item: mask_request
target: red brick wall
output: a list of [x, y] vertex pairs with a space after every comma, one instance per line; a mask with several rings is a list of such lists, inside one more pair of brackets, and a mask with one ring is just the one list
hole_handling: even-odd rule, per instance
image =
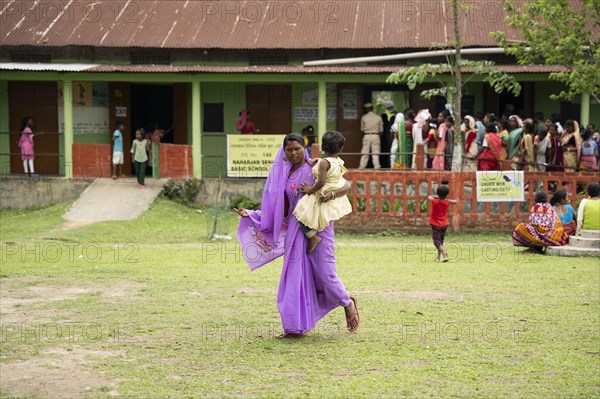
[[111, 144], [72, 144], [73, 170], [73, 178], [110, 178], [111, 176], [112, 159]]
[[159, 172], [160, 178], [185, 179], [193, 177], [192, 145], [178, 145], [161, 143], [159, 149]]

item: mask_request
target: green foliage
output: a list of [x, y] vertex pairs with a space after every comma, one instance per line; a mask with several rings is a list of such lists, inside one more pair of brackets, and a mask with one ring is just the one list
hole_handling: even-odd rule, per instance
[[254, 210], [260, 209], [261, 203], [261, 202], [250, 198], [243, 195], [236, 195], [232, 200], [232, 207], [245, 209]]
[[188, 206], [194, 206], [196, 202], [196, 199], [202, 187], [202, 181], [197, 178], [191, 178], [186, 180], [169, 180], [165, 185], [161, 193], [161, 196], [182, 204]]
[[[385, 82], [398, 84], [405, 83], [412, 91], [418, 85], [423, 83], [426, 79], [433, 78], [439, 85], [439, 87], [422, 91], [421, 96], [428, 99], [434, 96], [441, 96], [452, 99], [456, 92], [456, 87], [453, 79], [448, 79], [448, 74], [453, 75], [453, 68], [450, 63], [438, 64], [427, 63], [408, 68], [392, 73]], [[461, 86], [463, 86], [467, 83], [475, 76], [483, 76], [485, 81], [493, 87], [495, 91], [499, 93], [505, 91], [509, 92], [516, 96], [520, 94], [521, 89], [520, 85], [513, 76], [505, 73], [495, 67], [495, 63], [490, 61], [475, 61], [464, 59], [460, 61], [461, 69], [471, 73], [469, 77], [463, 80]]]
[[569, 99], [582, 93], [589, 93], [595, 100], [600, 101], [600, 49], [598, 43], [600, 23], [600, 0], [584, 0], [577, 2], [581, 7], [576, 10], [568, 0], [531, 0], [526, 2], [506, 0], [503, 6], [509, 15], [506, 19], [507, 24], [518, 32], [522, 40], [513, 41], [506, 32], [492, 32], [491, 34], [498, 42], [500, 46], [507, 48], [507, 53], [516, 57], [520, 64], [540, 64], [557, 65], [565, 67], [564, 71], [551, 73], [550, 78], [565, 84], [567, 88], [551, 98], [556, 99]]

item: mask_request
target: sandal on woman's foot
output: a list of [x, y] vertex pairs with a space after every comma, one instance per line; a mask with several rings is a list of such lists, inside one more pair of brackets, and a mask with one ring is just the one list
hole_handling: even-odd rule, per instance
[[359, 328], [360, 324], [360, 318], [357, 306], [357, 302], [355, 298], [354, 297], [350, 297], [350, 299], [353, 303], [354, 307], [354, 312], [351, 317], [346, 317], [347, 327], [349, 332], [354, 332]]

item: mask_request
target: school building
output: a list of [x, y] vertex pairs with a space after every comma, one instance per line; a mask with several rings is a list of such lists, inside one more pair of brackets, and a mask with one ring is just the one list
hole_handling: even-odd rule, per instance
[[[346, 153], [359, 153], [361, 144], [360, 119], [364, 102], [375, 102], [388, 111], [427, 108], [434, 114], [444, 108], [444, 98], [422, 99], [418, 93], [437, 84], [428, 81], [413, 90], [401, 85], [385, 84], [389, 74], [403, 67], [428, 62], [445, 62], [445, 57], [410, 57], [406, 60], [309, 67], [302, 64], [307, 61], [420, 52], [429, 50], [434, 43], [445, 43], [453, 39], [452, 14], [444, 1], [368, 1], [352, 0], [336, 2], [292, 1], [255, 2], [251, 1], [53, 1], [11, 0], [0, 3], [0, 156], [1, 174], [21, 173], [22, 165], [17, 144], [21, 119], [27, 115], [35, 118], [34, 132], [45, 132], [35, 138], [36, 170], [43, 174], [71, 177], [110, 177], [110, 140], [117, 120], [125, 122], [125, 173], [132, 173], [130, 149], [135, 130], [155, 123], [164, 129], [174, 127], [160, 146], [160, 176], [176, 178], [226, 176], [227, 135], [239, 134], [234, 127], [241, 109], [248, 108], [261, 135], [298, 132], [311, 123], [320, 136], [328, 129], [340, 130], [347, 138]], [[495, 60], [498, 68], [514, 75], [524, 88], [518, 97], [497, 93], [475, 76], [464, 88], [463, 111], [502, 113], [508, 103], [518, 111], [530, 116], [537, 111], [600, 124], [600, 106], [585, 96], [566, 102], [551, 101], [548, 96], [559, 91], [561, 86], [547, 77], [557, 67], [544, 65], [518, 66], [510, 56], [481, 54], [466, 58]], [[498, 46], [488, 32], [507, 29], [500, 1], [474, 2], [461, 23], [466, 48], [477, 49]], [[348, 154], [346, 162], [350, 168], [358, 166], [359, 156]]]

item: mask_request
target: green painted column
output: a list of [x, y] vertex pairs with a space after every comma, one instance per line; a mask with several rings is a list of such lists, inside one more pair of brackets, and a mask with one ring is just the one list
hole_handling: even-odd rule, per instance
[[64, 103], [63, 107], [64, 117], [64, 152], [63, 150], [64, 158], [64, 174], [66, 178], [73, 179], [73, 160], [72, 155], [73, 133], [73, 110], [72, 87], [72, 80], [65, 80], [63, 83], [63, 95]]
[[327, 129], [327, 108], [326, 87], [326, 83], [324, 79], [320, 79], [318, 83], [318, 142], [320, 147], [322, 142], [322, 138]]
[[[10, 154], [10, 142], [11, 136], [8, 134], [10, 129], [9, 126], [9, 112], [8, 89], [8, 81], [2, 79], [0, 82], [0, 154]], [[0, 155], [0, 174], [10, 174], [10, 155]]]
[[192, 81], [192, 146], [193, 168], [194, 177], [202, 178], [202, 166], [201, 143], [201, 114], [202, 110], [201, 99], [201, 87], [200, 82], [197, 78]]
[[588, 93], [582, 93], [581, 96], [580, 114], [581, 124], [580, 128], [583, 130], [588, 123], [589, 125], [590, 111], [590, 97]]

